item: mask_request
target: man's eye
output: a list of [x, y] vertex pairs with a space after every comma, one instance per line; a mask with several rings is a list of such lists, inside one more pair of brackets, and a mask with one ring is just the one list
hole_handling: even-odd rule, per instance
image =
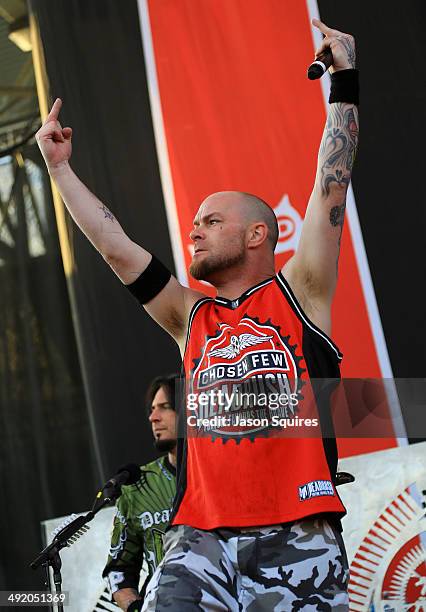
[[218, 223], [220, 221], [216, 219], [211, 219], [210, 222], [210, 224]]

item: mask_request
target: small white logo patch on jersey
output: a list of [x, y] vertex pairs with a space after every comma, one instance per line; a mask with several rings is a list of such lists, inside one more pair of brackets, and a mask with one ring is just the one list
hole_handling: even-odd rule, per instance
[[332, 482], [328, 480], [315, 480], [307, 483], [299, 487], [299, 497], [300, 501], [304, 501], [315, 497], [322, 496], [334, 496], [335, 494]]

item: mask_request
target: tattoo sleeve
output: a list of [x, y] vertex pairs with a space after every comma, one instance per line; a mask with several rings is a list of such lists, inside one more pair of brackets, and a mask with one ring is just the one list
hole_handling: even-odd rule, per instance
[[[338, 102], [331, 104], [319, 151], [318, 166], [321, 192], [323, 196], [328, 197], [335, 186], [341, 189], [340, 197], [345, 196], [350, 180], [353, 165], [355, 157], [358, 139], [358, 108], [352, 104]], [[332, 225], [338, 225], [331, 220], [336, 218], [336, 214], [330, 214], [330, 221]]]
[[358, 120], [358, 110], [355, 105], [347, 103], [332, 103], [330, 108], [319, 151], [317, 179], [322, 197], [329, 200], [331, 207], [328, 214], [330, 226], [338, 231], [337, 240], [336, 275], [337, 270], [346, 203], [346, 194], [350, 180], [357, 147], [359, 127]]

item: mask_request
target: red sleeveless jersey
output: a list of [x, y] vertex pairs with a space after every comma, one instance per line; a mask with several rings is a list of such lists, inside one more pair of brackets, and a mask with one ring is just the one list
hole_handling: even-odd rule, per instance
[[345, 510], [334, 485], [337, 463], [337, 451], [330, 416], [328, 399], [308, 401], [314, 381], [340, 378], [339, 365], [342, 355], [331, 339], [311, 322], [302, 310], [284, 277], [280, 274], [251, 288], [236, 300], [203, 298], [196, 303], [191, 311], [184, 361], [184, 369], [187, 382], [185, 417], [186, 437], [179, 441], [180, 466], [172, 524], [183, 524], [206, 530], [221, 527], [241, 527], [282, 523], [325, 512], [344, 514]]

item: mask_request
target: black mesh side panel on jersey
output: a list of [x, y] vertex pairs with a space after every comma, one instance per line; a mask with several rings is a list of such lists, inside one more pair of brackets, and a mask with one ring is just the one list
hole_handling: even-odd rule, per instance
[[176, 494], [171, 515], [170, 524], [171, 525], [178, 511], [186, 491], [187, 485], [187, 439], [186, 438], [179, 437], [177, 443], [177, 481]]
[[311, 382], [314, 388], [317, 401], [317, 405], [321, 427], [324, 451], [331, 476], [334, 480], [336, 474], [338, 457], [333, 425], [330, 410], [330, 396], [340, 377], [339, 361], [336, 350], [328, 342], [325, 336], [321, 336], [318, 328], [309, 321], [284, 277], [280, 272], [279, 276], [282, 282], [276, 280], [283, 296], [300, 320], [303, 327], [302, 349]]
[[330, 397], [340, 380], [340, 371], [337, 358], [334, 354], [317, 336], [316, 332], [312, 332], [309, 328], [305, 327], [303, 333], [302, 349], [312, 386], [315, 394], [322, 434], [323, 446], [331, 476], [334, 480], [337, 469], [338, 456], [333, 423], [330, 407]]
[[176, 389], [178, 397], [175, 403], [177, 414], [177, 433], [178, 431], [177, 446], [176, 477], [176, 493], [170, 520], [170, 524], [172, 524], [184, 496], [187, 486], [187, 446], [186, 423], [186, 378], [184, 368], [182, 364], [180, 383]]

